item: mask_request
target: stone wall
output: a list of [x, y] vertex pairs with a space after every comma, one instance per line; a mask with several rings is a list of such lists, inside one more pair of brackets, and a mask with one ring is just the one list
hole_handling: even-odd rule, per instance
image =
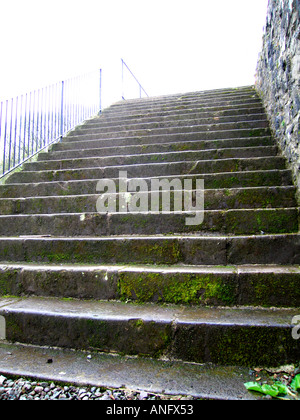
[[273, 130], [283, 154], [286, 157], [295, 177], [295, 182], [300, 193], [300, 0], [269, 0], [266, 26], [264, 31], [263, 46], [258, 62], [256, 80], [256, 86], [259, 93], [263, 100]]

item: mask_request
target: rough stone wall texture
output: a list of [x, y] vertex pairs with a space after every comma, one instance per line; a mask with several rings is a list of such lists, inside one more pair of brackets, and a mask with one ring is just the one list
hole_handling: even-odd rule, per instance
[[269, 0], [267, 15], [267, 20], [264, 32], [263, 41], [263, 47], [258, 62], [256, 78], [256, 86], [259, 93], [263, 100], [274, 133], [276, 137], [283, 155], [286, 157], [295, 177], [295, 182], [300, 193], [300, 0]]

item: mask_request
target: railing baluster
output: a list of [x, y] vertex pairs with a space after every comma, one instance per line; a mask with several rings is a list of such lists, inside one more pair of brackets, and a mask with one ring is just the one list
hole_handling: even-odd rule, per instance
[[0, 143], [2, 143], [2, 125], [3, 109], [3, 102], [1, 102], [0, 109]]
[[63, 137], [64, 127], [63, 129], [64, 123], [64, 97], [65, 83], [63, 80], [61, 83], [61, 106], [60, 123], [60, 136], [61, 138]]
[[99, 105], [100, 110], [99, 113], [103, 112], [102, 111], [102, 69], [100, 69], [100, 90], [99, 94], [100, 104], [99, 103], [100, 107]]
[[11, 158], [12, 140], [12, 136], [13, 118], [13, 110], [14, 98], [11, 99], [10, 116], [10, 128], [9, 145], [9, 154], [8, 169], [12, 168], [11, 167]]
[[34, 146], [35, 130], [35, 126], [36, 108], [36, 91], [34, 91], [33, 94], [33, 99], [32, 116], [32, 125], [31, 142], [31, 149], [32, 155], [34, 152]]
[[20, 106], [20, 113], [19, 130], [19, 134], [18, 139], [19, 137], [18, 152], [18, 164], [21, 160], [21, 152], [22, 136], [22, 132], [23, 114], [23, 95], [21, 95]]
[[24, 117], [24, 124], [23, 141], [23, 160], [25, 159], [26, 151], [26, 135], [27, 117], [27, 105], [28, 95], [26, 92], [25, 99]]
[[3, 174], [5, 173], [6, 169], [6, 154], [7, 136], [7, 132], [8, 114], [8, 100], [6, 100], [6, 106], [5, 119], [5, 123], [4, 128], [5, 126], [4, 136], [3, 159]]

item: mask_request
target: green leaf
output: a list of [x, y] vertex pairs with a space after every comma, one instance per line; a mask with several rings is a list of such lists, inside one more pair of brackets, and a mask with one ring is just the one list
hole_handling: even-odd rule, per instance
[[269, 395], [273, 397], [276, 397], [279, 393], [278, 387], [274, 385], [269, 385], [265, 384], [261, 386], [263, 387], [262, 388], [263, 392], [265, 395]]
[[251, 391], [255, 391], [258, 392], [263, 393], [262, 388], [262, 387], [259, 383], [253, 382], [247, 382], [249, 383], [245, 383], [244, 386], [245, 386], [247, 390]]
[[285, 395], [289, 393], [288, 387], [284, 384], [280, 382], [275, 382], [274, 386], [277, 387], [279, 395], [280, 394]]
[[291, 383], [291, 387], [296, 391], [300, 390], [300, 374], [298, 374], [298, 376], [297, 374]]
[[281, 382], [277, 382], [273, 385], [264, 384], [262, 385], [258, 383], [253, 382], [249, 382], [244, 384], [247, 390], [251, 391], [255, 391], [260, 393], [274, 397], [276, 397], [279, 395], [285, 395], [288, 393], [288, 389], [286, 385], [282, 384]]

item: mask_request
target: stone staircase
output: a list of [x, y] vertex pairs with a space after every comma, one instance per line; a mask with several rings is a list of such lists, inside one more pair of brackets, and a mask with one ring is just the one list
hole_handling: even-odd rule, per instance
[[[24, 164], [22, 171], [13, 173], [0, 189], [0, 295], [0, 314], [6, 322], [2, 330], [2, 350], [11, 343], [101, 352], [129, 357], [142, 356], [153, 363], [171, 363], [196, 369], [194, 363], [209, 366], [218, 370], [220, 366], [236, 366], [236, 373], [241, 367], [275, 365], [300, 362], [300, 341], [292, 337], [292, 319], [300, 313], [300, 256], [299, 211], [291, 175], [273, 140], [262, 105], [253, 87], [245, 87], [120, 102], [78, 127], [47, 153], [40, 153], [38, 161]], [[100, 179], [112, 179], [116, 185], [115, 200], [121, 200], [119, 172], [127, 173], [128, 179], [142, 179], [149, 188], [148, 199], [153, 179], [190, 180], [195, 184], [198, 178], [205, 182], [204, 222], [195, 226], [185, 223], [191, 211], [133, 213], [119, 212], [99, 214], [95, 207], [100, 194], [96, 187]], [[0, 367], [5, 372], [50, 377], [54, 367], [43, 373], [39, 372], [34, 361], [10, 364], [6, 356]], [[190, 380], [189, 394], [214, 398], [215, 382], [201, 386], [198, 372]], [[171, 208], [174, 204], [176, 192], [170, 192]], [[141, 384], [136, 373], [135, 387], [148, 387]], [[96, 382], [86, 375], [83, 382]], [[33, 355], [41, 347], [32, 347]], [[198, 377], [198, 388], [192, 388]], [[17, 344], [14, 353], [21, 352]], [[238, 393], [243, 396], [241, 383]], [[101, 383], [101, 372], [97, 383]]]

